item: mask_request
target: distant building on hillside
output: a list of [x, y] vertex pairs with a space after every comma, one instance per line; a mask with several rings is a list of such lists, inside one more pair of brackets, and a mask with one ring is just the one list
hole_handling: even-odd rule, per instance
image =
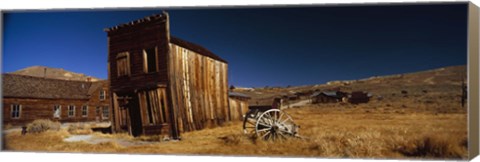
[[3, 102], [3, 124], [23, 125], [38, 119], [48, 119], [61, 122], [100, 122], [102, 121], [109, 122], [111, 117], [110, 102], [108, 94], [108, 81], [102, 81], [93, 82], [83, 81], [72, 81], [20, 75], [12, 74], [2, 74]]
[[342, 102], [343, 98], [347, 97], [348, 94], [344, 92], [338, 91], [325, 91], [323, 92], [316, 92], [311, 95], [311, 103], [315, 104], [320, 103], [331, 103]]

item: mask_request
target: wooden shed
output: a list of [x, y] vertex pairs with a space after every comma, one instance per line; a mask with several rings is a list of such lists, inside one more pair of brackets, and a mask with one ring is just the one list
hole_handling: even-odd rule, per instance
[[229, 110], [230, 118], [232, 121], [237, 120], [243, 121], [243, 118], [246, 113], [247, 113], [248, 109], [249, 106], [248, 101], [250, 98], [250, 97], [244, 94], [236, 92], [229, 92], [229, 104], [230, 108]]
[[343, 97], [347, 97], [347, 93], [339, 91], [329, 91], [327, 92], [316, 92], [311, 95], [311, 99], [313, 104], [320, 103], [331, 103], [342, 102]]
[[104, 81], [91, 82], [85, 81], [72, 81], [56, 79], [52, 79], [12, 74], [2, 74], [3, 101], [3, 124], [23, 125], [38, 119], [48, 119], [61, 122], [110, 122], [110, 111], [108, 93], [108, 82]]
[[170, 35], [169, 18], [167, 12], [158, 14], [106, 29], [108, 37], [108, 56], [109, 78], [114, 116], [113, 121], [113, 132], [127, 131], [134, 136], [154, 134], [161, 134], [175, 138], [179, 138], [181, 132], [191, 131], [219, 125], [229, 120], [228, 110], [229, 106], [228, 97], [227, 62], [203, 47]]

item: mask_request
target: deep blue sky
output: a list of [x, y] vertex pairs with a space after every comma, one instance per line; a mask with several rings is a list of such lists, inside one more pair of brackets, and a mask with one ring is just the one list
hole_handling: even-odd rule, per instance
[[[255, 8], [169, 9], [171, 34], [191, 42], [204, 46], [229, 62], [229, 84], [250, 87], [299, 85], [318, 84], [333, 80], [359, 79], [374, 76], [411, 72], [453, 65], [461, 65], [467, 63], [467, 4], [369, 6], [338, 6]], [[103, 29], [161, 12], [161, 9], [124, 10], [45, 11], [11, 12], [4, 13], [3, 30], [3, 73], [15, 71], [29, 66], [40, 65], [64, 69], [101, 78], [107, 78], [107, 37]]]

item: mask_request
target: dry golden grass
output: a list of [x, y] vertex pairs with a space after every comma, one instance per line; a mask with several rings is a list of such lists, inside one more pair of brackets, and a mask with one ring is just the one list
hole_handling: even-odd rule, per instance
[[86, 124], [79, 123], [77, 124], [73, 124], [68, 126], [68, 129], [67, 129], [70, 134], [83, 135], [89, 134], [93, 133], [93, 132], [90, 126]]
[[60, 130], [61, 125], [59, 122], [55, 122], [50, 120], [42, 119], [37, 119], [39, 120], [35, 120], [27, 125], [27, 132], [32, 133], [40, 133], [51, 130], [56, 131]]
[[[342, 103], [311, 105], [286, 110], [300, 127], [299, 134], [307, 138], [303, 139], [292, 138], [288, 140], [276, 142], [252, 139], [242, 133], [242, 123], [238, 121], [229, 123], [222, 127], [213, 128], [192, 132], [182, 133], [182, 141], [163, 141], [163, 136], [145, 136], [134, 138], [124, 133], [116, 134], [109, 134], [91, 133], [98, 138], [118, 139], [118, 142], [106, 142], [98, 144], [91, 144], [84, 142], [63, 142], [64, 138], [72, 134], [65, 130], [55, 132], [49, 131], [38, 134], [29, 134], [22, 136], [20, 132], [9, 133], [5, 137], [6, 150], [61, 152], [117, 153], [162, 154], [207, 155], [266, 156], [356, 158], [390, 158], [403, 159], [407, 158], [436, 159], [466, 159], [468, 143], [467, 136], [467, 110], [460, 106], [460, 85], [458, 81], [441, 79], [427, 79], [442, 71], [431, 71], [432, 74], [422, 78], [405, 75], [401, 78], [382, 78], [371, 81], [364, 81], [349, 85], [340, 87], [342, 90], [349, 91], [365, 90], [374, 93], [373, 100], [367, 104], [361, 104], [355, 105]], [[285, 89], [271, 88], [262, 90], [257, 98], [267, 98], [296, 88]], [[121, 141], [129, 141], [133, 143], [141, 143], [141, 145], [125, 146]], [[319, 88], [331, 88], [335, 86], [321, 86], [317, 87], [301, 87], [306, 89]], [[430, 80], [439, 82], [434, 85], [430, 85]], [[377, 96], [382, 96], [380, 100], [376, 100]], [[379, 81], [372, 84], [367, 82]], [[255, 94], [258, 90], [249, 93]], [[426, 85], [425, 80], [429, 81]]]
[[134, 138], [125, 134], [108, 134], [92, 133], [96, 137], [119, 139], [133, 141], [156, 141], [149, 144], [126, 147], [114, 142], [109, 142], [98, 144], [90, 144], [83, 142], [64, 143], [62, 139], [71, 134], [64, 130], [55, 132], [49, 131], [39, 134], [22, 136], [19, 132], [7, 134], [6, 139], [6, 150], [15, 150], [61, 152], [126, 153], [153, 154], [221, 155], [267, 156], [314, 157], [384, 158], [466, 159], [467, 155], [467, 117], [465, 113], [449, 113], [437, 114], [430, 112], [417, 112], [408, 108], [401, 113], [395, 112], [396, 106], [390, 110], [385, 107], [371, 108], [367, 105], [359, 105], [325, 104], [284, 110], [290, 114], [297, 124], [301, 126], [300, 134], [309, 139], [297, 139], [293, 138], [285, 141], [275, 142], [252, 139], [242, 134], [241, 122], [233, 122], [221, 127], [192, 132], [182, 133], [182, 141], [175, 141], [161, 142], [161, 136], [146, 136]]

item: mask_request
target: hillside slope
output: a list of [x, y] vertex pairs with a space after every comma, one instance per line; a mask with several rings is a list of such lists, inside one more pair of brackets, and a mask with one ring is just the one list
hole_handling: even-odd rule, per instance
[[13, 72], [10, 73], [12, 74], [25, 75], [29, 76], [42, 77], [56, 79], [68, 80], [87, 81], [89, 77], [91, 82], [92, 81], [97, 81], [101, 79], [90, 76], [84, 75], [86, 74], [77, 73], [69, 71], [59, 68], [54, 68], [43, 66], [32, 66]]
[[281, 87], [249, 88], [240, 88], [233, 90], [235, 91], [249, 95], [252, 99], [250, 103], [263, 102], [270, 102], [274, 97], [278, 97], [284, 95], [292, 95], [298, 92], [327, 91], [332, 90], [338, 90], [347, 92], [358, 91], [367, 91], [377, 96], [382, 96], [396, 99], [395, 95], [398, 97], [402, 90], [411, 95], [420, 95], [427, 92], [432, 92], [429, 94], [434, 94], [442, 96], [456, 96], [461, 95], [461, 90], [462, 82], [466, 77], [466, 65], [460, 65], [458, 66], [452, 66], [416, 72], [384, 76], [374, 76], [367, 78], [355, 80], [339, 81], [331, 81], [326, 84], [308, 85], [303, 86]]

